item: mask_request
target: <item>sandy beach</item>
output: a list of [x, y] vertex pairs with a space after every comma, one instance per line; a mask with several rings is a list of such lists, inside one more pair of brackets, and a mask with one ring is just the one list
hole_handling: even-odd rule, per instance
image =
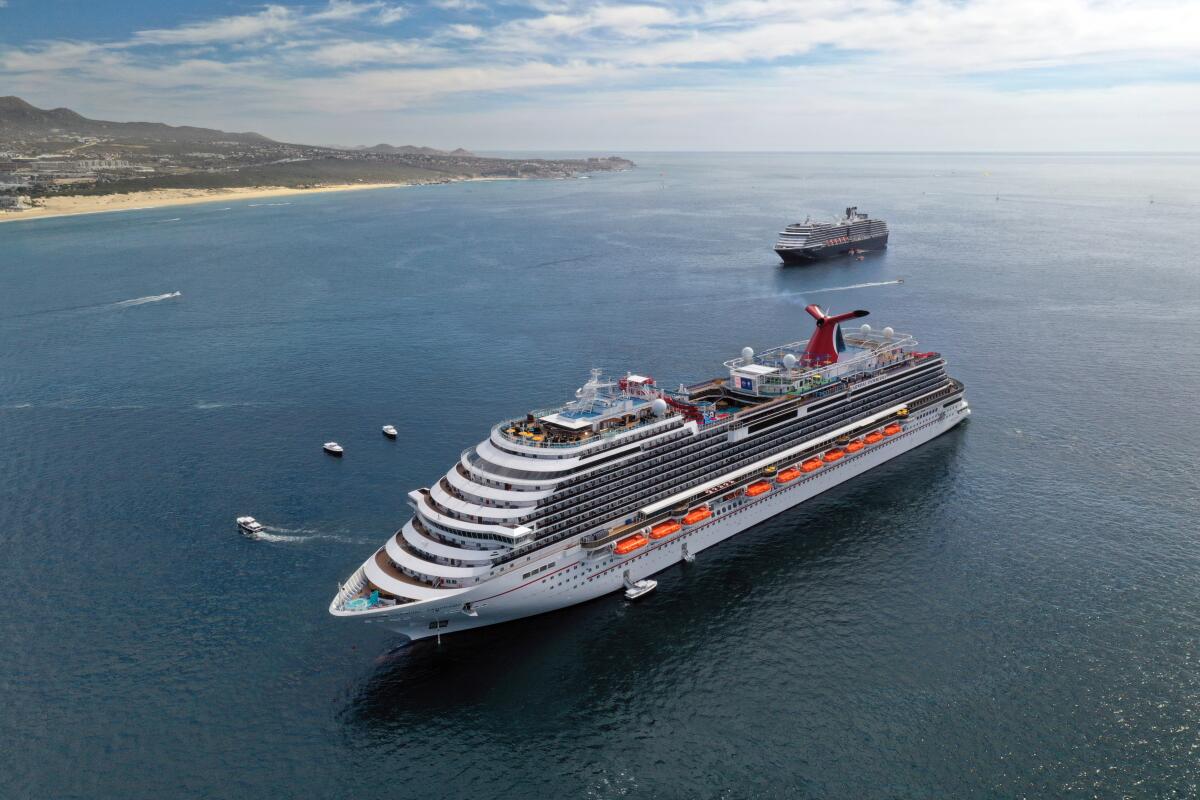
[[314, 193], [392, 188], [409, 185], [401, 183], [357, 184], [331, 185], [303, 189], [279, 187], [228, 188], [222, 189], [163, 189], [123, 194], [84, 196], [65, 196], [44, 198], [44, 205], [17, 212], [10, 211], [0, 212], [0, 223], [24, 220], [135, 210], [211, 202], [275, 198]]

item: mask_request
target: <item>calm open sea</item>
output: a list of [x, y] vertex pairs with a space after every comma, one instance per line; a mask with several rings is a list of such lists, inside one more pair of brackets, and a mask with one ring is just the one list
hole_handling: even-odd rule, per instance
[[[2, 224], [0, 237], [0, 798], [182, 797], [1195, 797], [1200, 790], [1200, 272], [1200, 156], [639, 155], [637, 171], [585, 180], [463, 184], [196, 206]], [[327, 615], [335, 586], [406, 519], [405, 493], [433, 481], [496, 420], [566, 399], [593, 366], [645, 372], [670, 385], [720, 374], [722, 359], [809, 335], [805, 303], [871, 310], [871, 323], [909, 332], [948, 357], [976, 412], [969, 423], [928, 445], [662, 574], [658, 592], [634, 606], [615, 596], [531, 620], [400, 649], [377, 631]], [[891, 222], [892, 248], [867, 258], [783, 269], [770, 249], [782, 224], [855, 204]], [[240, 513], [270, 525], [271, 541], [248, 541], [234, 530]], [[347, 447], [340, 462], [320, 453], [329, 438]], [[398, 443], [378, 433], [389, 421], [401, 430]]]

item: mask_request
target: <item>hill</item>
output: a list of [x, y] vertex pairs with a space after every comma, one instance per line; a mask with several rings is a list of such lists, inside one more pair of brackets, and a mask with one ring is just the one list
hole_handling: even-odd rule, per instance
[[213, 129], [188, 126], [175, 126], [154, 122], [117, 122], [89, 119], [67, 108], [40, 109], [16, 96], [0, 97], [0, 139], [34, 139], [59, 136], [97, 137], [122, 142], [161, 142], [168, 141], [182, 144], [229, 143], [251, 144], [255, 145], [273, 143], [271, 139], [253, 132], [232, 133]]

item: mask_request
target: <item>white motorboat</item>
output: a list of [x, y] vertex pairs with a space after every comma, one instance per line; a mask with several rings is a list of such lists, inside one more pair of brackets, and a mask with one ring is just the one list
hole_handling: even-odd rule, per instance
[[650, 579], [645, 579], [633, 582], [626, 581], [626, 590], [624, 594], [627, 600], [636, 600], [653, 591], [657, 586], [657, 581]]
[[385, 436], [391, 439], [396, 439], [398, 435], [398, 432], [395, 426], [389, 424], [382, 427], [382, 431]]
[[251, 516], [243, 516], [236, 518], [237, 525], [242, 534], [251, 537], [255, 537], [263, 532], [264, 526]]
[[343, 455], [344, 449], [341, 445], [336, 442], [326, 442], [323, 446], [323, 450], [328, 454], [339, 457]]

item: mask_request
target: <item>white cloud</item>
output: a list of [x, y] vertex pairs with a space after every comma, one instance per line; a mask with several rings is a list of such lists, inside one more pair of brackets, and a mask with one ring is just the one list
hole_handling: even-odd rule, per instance
[[439, 49], [420, 43], [373, 41], [342, 40], [321, 45], [314, 49], [306, 49], [301, 52], [299, 57], [305, 61], [336, 68], [341, 68], [362, 64], [381, 64], [404, 63], [435, 60], [441, 55]]
[[463, 39], [478, 39], [484, 37], [484, 30], [477, 26], [468, 24], [454, 24], [447, 27], [446, 34], [452, 38]]
[[[1200, 8], [1191, 0], [744, 0], [689, 0], [673, 3], [596, 0], [525, 0], [516, 19], [498, 20], [489, 12], [429, 31], [429, 7], [373, 0], [316, 0], [305, 6], [266, 5], [246, 14], [185, 22], [175, 27], [136, 31], [123, 41], [57, 41], [0, 46], [0, 81], [17, 94], [34, 90], [41, 96], [86, 97], [92, 114], [109, 104], [176, 106], [192, 121], [224, 118], [241, 108], [244, 128], [260, 127], [259, 116], [298, 120], [315, 131], [322, 115], [378, 115], [403, 110], [479, 130], [468, 119], [489, 119], [487, 130], [517, 132], [502, 117], [556, 119], [536, 135], [586, 136], [567, 117], [574, 112], [613, 137], [635, 131], [649, 145], [661, 131], [674, 130], [682, 142], [721, 132], [726, 142], [766, 142], [776, 135], [768, 117], [821, 104], [821, 119], [802, 125], [807, 133], [841, 126], [855, 135], [879, 136], [883, 126], [861, 122], [886, 118], [903, 130], [918, 130], [921, 114], [949, 119], [944, 109], [969, 109], [969, 119], [956, 112], [937, 132], [970, 147], [1014, 126], [1004, 115], [1052, 114], [1044, 99], [1052, 96], [1104, 131], [1129, 133], [1175, 113], [1169, 137], [1200, 129], [1200, 103], [1152, 111], [1137, 96], [1190, 101], [1200, 80], [1180, 78], [1200, 65]], [[1090, 70], [1121, 78], [1114, 87], [1052, 81], [1054, 70]], [[984, 84], [978, 76], [1004, 77], [1021, 73], [1044, 76], [1036, 94]], [[478, 10], [478, 0], [430, 0], [442, 11]], [[610, 98], [603, 111], [582, 96]], [[460, 99], [466, 95], [492, 95], [491, 103]], [[1175, 75], [1175, 86], [1154, 81], [1155, 75]], [[1128, 87], [1142, 73], [1139, 89]], [[458, 115], [444, 110], [462, 104]]]
[[143, 30], [134, 34], [132, 44], [175, 45], [184, 45], [243, 41], [269, 34], [285, 33], [295, 28], [299, 21], [295, 13], [283, 6], [272, 5], [255, 14], [225, 17], [210, 21], [186, 24], [175, 28]]
[[390, 25], [400, 21], [408, 17], [411, 12], [406, 6], [396, 5], [382, 8], [379, 12], [377, 19], [381, 25]]

